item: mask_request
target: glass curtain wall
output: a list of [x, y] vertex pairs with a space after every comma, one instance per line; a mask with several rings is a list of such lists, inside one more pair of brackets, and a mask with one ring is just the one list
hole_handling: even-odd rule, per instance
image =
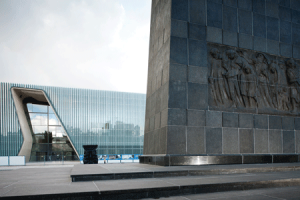
[[[0, 92], [0, 108], [1, 112], [0, 123], [0, 155], [5, 156], [9, 155], [13, 156], [18, 155], [23, 142], [22, 134], [15, 107], [12, 99], [11, 88], [14, 87], [28, 89], [34, 89], [43, 91], [60, 122], [79, 155], [83, 155], [83, 149], [82, 145], [94, 144], [98, 145], [97, 154], [142, 154], [143, 150], [143, 145], [145, 117], [146, 94], [120, 92], [70, 88], [31, 85], [12, 83], [1, 83]], [[54, 125], [49, 125], [49, 131], [53, 133]], [[51, 117], [52, 110], [49, 110], [49, 116]], [[47, 125], [40, 124], [40, 128]], [[45, 116], [46, 113], [40, 112]]]
[[31, 153], [30, 161], [44, 161], [77, 160], [78, 158], [70, 143], [67, 136], [52, 109], [50, 106], [33, 104], [29, 103], [27, 106], [31, 124], [33, 137], [33, 143]]

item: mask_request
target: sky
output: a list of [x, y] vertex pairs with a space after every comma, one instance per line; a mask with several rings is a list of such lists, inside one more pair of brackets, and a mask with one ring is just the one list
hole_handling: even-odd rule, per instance
[[0, 0], [0, 82], [30, 84], [63, 87], [118, 91], [140, 93], [146, 93], [150, 24], [151, 0], [23, 0]]

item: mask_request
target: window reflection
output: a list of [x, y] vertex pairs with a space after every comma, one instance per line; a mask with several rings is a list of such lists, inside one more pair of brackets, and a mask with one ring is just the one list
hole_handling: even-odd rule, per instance
[[63, 160], [61, 159], [68, 160], [77, 160], [78, 158], [67, 137], [67, 135], [64, 131], [58, 120], [51, 107], [46, 105], [27, 104], [27, 108], [28, 110], [31, 123], [33, 140], [33, 144], [32, 148], [30, 161], [48, 161]]

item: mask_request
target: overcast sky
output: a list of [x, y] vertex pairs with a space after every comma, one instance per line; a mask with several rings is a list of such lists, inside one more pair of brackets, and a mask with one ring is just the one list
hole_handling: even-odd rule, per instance
[[150, 23], [151, 0], [23, 0], [0, 0], [0, 82], [18, 83], [65, 87], [120, 91], [129, 92], [146, 93], [147, 70], [149, 41]]

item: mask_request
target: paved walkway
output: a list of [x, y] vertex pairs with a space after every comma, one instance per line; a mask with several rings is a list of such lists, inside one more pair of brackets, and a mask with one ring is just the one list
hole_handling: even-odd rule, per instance
[[[187, 195], [181, 196], [172, 197], [164, 198], [160, 198], [160, 200], [299, 200], [300, 198], [300, 188], [299, 186], [297, 187], [273, 188], [263, 189], [258, 189], [243, 191], [238, 191], [220, 192], [204, 194]], [[149, 200], [152, 198], [148, 198], [144, 200]]]
[[[157, 178], [147, 178], [115, 180], [76, 182], [71, 181], [70, 175], [84, 173], [88, 174], [101, 173], [124, 173], [158, 171], [171, 171], [209, 169], [226, 169], [249, 168], [256, 168], [261, 167], [263, 172], [264, 167], [278, 169], [283, 167], [292, 169], [300, 165], [300, 163], [257, 165], [225, 165], [177, 167], [164, 167], [149, 165], [132, 163], [120, 164], [113, 164], [83, 165], [75, 162], [62, 165], [56, 164], [48, 165], [34, 165], [10, 167], [0, 167], [0, 197], [18, 197], [23, 200], [26, 195], [39, 199], [42, 196], [36, 196], [49, 194], [49, 199], [53, 199], [57, 198], [59, 194], [64, 194], [64, 197], [70, 196], [79, 197], [102, 195], [110, 195], [127, 191], [131, 194], [135, 194], [145, 197], [144, 193], [147, 192], [147, 195], [154, 192], [158, 194], [158, 197], [173, 195], [178, 191], [187, 188], [194, 192], [207, 192], [208, 194], [183, 195], [179, 194], [175, 197], [170, 197], [165, 199], [207, 199], [211, 198], [220, 199], [255, 199], [272, 199], [276, 198], [287, 199], [300, 198], [299, 191], [300, 187], [300, 171], [288, 170], [278, 170], [278, 172], [247, 173], [215, 175], [189, 176], [181, 176]], [[213, 193], [208, 192], [226, 191], [226, 186], [230, 191], [235, 187], [238, 189], [246, 189], [260, 187], [275, 187], [279, 183], [276, 187], [287, 186], [298, 186], [294, 187], [275, 189], [251, 190], [236, 192]], [[133, 198], [127, 196], [123, 198]], [[160, 193], [159, 191], [165, 191]]]

